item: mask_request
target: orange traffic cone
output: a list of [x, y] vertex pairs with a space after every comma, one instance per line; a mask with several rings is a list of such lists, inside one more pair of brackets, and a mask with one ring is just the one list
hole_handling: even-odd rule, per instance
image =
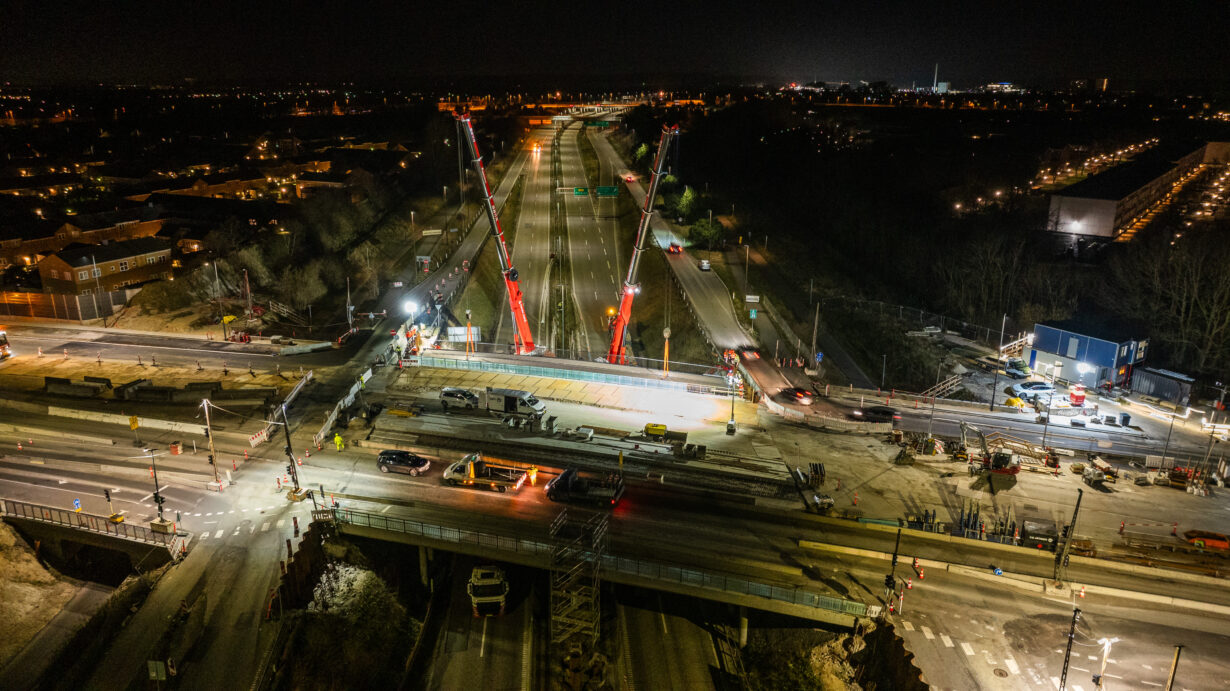
[[19, 440], [17, 443], [17, 447], [19, 451], [23, 450], [23, 446], [21, 442]]
[[245, 461], [249, 460], [249, 454], [247, 450], [244, 450], [244, 457]]
[[912, 578], [907, 578], [907, 582], [906, 587], [908, 589], [912, 589]]
[[1085, 598], [1086, 591], [1086, 587], [1082, 585], [1081, 591], [1080, 589], [1079, 597], [1084, 598]]
[[923, 567], [919, 567], [919, 574], [920, 580], [926, 579], [925, 578], [925, 570]]

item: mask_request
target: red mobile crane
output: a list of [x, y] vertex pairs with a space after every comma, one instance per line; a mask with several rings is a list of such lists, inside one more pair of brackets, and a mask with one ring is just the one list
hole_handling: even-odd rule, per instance
[[456, 117], [459, 123], [464, 126], [465, 136], [461, 138], [466, 142], [472, 166], [483, 186], [486, 212], [497, 241], [496, 245], [502, 273], [507, 289], [510, 306], [516, 330], [514, 337], [516, 354], [524, 355], [533, 354], [535, 346], [523, 303], [523, 294], [518, 282], [519, 274], [512, 264], [498, 216], [493, 195], [489, 185], [478, 149], [474, 131], [468, 114], [457, 113]]
[[662, 175], [669, 146], [678, 134], [678, 126], [663, 127], [662, 134], [651, 172], [650, 184], [644, 202], [633, 251], [624, 284], [619, 308], [612, 324], [612, 338], [607, 359], [609, 363], [627, 364], [624, 346], [626, 330], [630, 321], [632, 305], [635, 295], [641, 290], [637, 280], [640, 255], [644, 251], [657, 190]]

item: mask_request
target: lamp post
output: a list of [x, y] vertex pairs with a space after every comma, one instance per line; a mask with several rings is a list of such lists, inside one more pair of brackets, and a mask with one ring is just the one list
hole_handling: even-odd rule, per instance
[[1006, 325], [1006, 312], [1001, 321], [1001, 337], [999, 341], [999, 346], [996, 352], [996, 364], [989, 408], [990, 413], [994, 411], [994, 406], [996, 394], [996, 390], [998, 383], [998, 377], [1003, 348], [1004, 332]]
[[1162, 468], [1164, 467], [1168, 452], [1169, 445], [1173, 431], [1174, 421], [1177, 416], [1177, 413], [1171, 413], [1171, 419], [1161, 461]]
[[1062, 366], [1062, 361], [1056, 361], [1051, 371], [1052, 393], [1047, 395], [1044, 422], [1044, 430], [1041, 442], [1043, 449], [1046, 450], [1046, 439], [1049, 426], [1050, 405], [1054, 389], [1054, 385], [1056, 378], [1058, 372]]

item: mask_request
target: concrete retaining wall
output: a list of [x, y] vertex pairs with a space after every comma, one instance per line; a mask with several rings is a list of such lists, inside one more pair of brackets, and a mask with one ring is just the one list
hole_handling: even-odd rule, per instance
[[277, 354], [280, 356], [286, 356], [302, 354], [324, 350], [331, 349], [333, 346], [332, 342], [320, 342], [317, 343], [289, 346], [281, 348]]
[[[54, 416], [128, 426], [130, 421], [128, 416], [117, 414], [73, 409], [54, 406], [48, 406], [47, 414]], [[138, 416], [138, 422], [140, 427], [155, 429], [160, 429], [198, 435], [202, 437], [206, 435], [205, 426]]]

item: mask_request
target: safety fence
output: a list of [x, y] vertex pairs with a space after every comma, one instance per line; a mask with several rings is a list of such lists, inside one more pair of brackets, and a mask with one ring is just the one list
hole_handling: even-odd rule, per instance
[[[732, 594], [764, 598], [772, 601], [859, 616], [878, 616], [879, 607], [811, 592], [798, 588], [761, 583], [737, 576], [709, 572], [687, 567], [607, 554], [602, 557], [602, 568], [605, 573], [616, 572], [641, 578]], [[540, 540], [427, 523], [417, 520], [347, 509], [337, 509], [332, 512], [335, 522], [420, 536], [429, 539], [481, 548], [485, 552], [508, 552], [540, 558], [544, 568], [550, 563], [553, 545]]]
[[164, 533], [156, 532], [147, 527], [123, 522], [114, 522], [108, 517], [8, 499], [4, 499], [2, 503], [4, 516], [37, 521], [144, 543], [163, 545], [174, 553], [179, 547], [180, 537], [173, 533]]
[[366, 383], [372, 376], [372, 371], [370, 367], [358, 376], [347, 392], [330, 411], [321, 427], [314, 436], [314, 443], [318, 446], [322, 445], [328, 433], [332, 428], [342, 410], [352, 405], [356, 396], [365, 387]]
[[[845, 296], [833, 296], [820, 299], [823, 311], [824, 306], [833, 303], [843, 305], [848, 308], [896, 318], [903, 322], [907, 321], [916, 323], [920, 327], [938, 327], [943, 331], [994, 347], [998, 347], [1002, 330], [970, 323], [959, 319], [911, 307]], [[1012, 319], [1006, 319], [1003, 329], [1009, 340], [1023, 331]]]

